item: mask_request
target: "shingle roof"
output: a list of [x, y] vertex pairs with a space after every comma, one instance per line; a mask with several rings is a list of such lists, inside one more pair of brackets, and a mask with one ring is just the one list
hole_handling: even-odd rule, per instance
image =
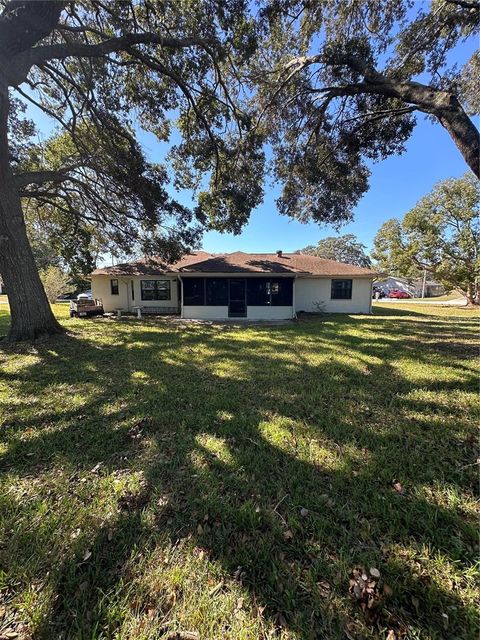
[[130, 263], [95, 270], [91, 275], [159, 275], [170, 272], [177, 273], [260, 273], [297, 274], [323, 276], [377, 276], [376, 272], [370, 269], [303, 254], [284, 253], [280, 255], [274, 254], [252, 254], [241, 252], [236, 252], [228, 254], [210, 254], [206, 252], [200, 251], [185, 256], [179, 261], [171, 265], [166, 265], [156, 258], [145, 259]]
[[90, 275], [101, 275], [120, 276], [125, 275], [129, 276], [148, 275], [161, 275], [170, 272], [178, 272], [183, 268], [194, 262], [202, 261], [213, 255], [203, 251], [197, 251], [183, 256], [178, 262], [169, 265], [157, 257], [150, 257], [142, 258], [133, 262], [120, 264], [109, 267], [103, 267], [94, 270]]

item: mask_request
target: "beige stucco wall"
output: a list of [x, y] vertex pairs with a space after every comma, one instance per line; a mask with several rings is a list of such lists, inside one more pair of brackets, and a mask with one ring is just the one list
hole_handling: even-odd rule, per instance
[[[110, 276], [92, 276], [92, 294], [94, 298], [98, 298], [102, 300], [105, 311], [109, 312], [119, 308], [125, 311], [132, 311], [134, 306], [140, 306], [143, 308], [157, 308], [178, 307], [178, 286], [176, 278], [167, 276], [145, 277], [118, 277], [119, 287], [119, 295], [111, 295]], [[141, 299], [141, 280], [171, 280], [171, 300], [159, 300], [147, 301]], [[133, 279], [134, 285], [134, 298], [132, 301], [131, 283]]]
[[371, 309], [371, 296], [372, 278], [352, 278], [352, 298], [348, 300], [331, 300], [331, 282], [332, 278], [297, 278], [295, 285], [295, 308], [296, 312], [304, 311], [308, 312], [345, 313], [370, 313]]

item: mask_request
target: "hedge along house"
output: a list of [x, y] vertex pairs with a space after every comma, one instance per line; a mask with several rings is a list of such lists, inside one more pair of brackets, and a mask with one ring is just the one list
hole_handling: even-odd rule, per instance
[[239, 252], [228, 254], [211, 254], [200, 251], [186, 255], [176, 263], [168, 265], [155, 258], [143, 259], [130, 263], [96, 269], [91, 275], [93, 297], [102, 299], [105, 311], [123, 310], [127, 312], [141, 306], [143, 313], [180, 314], [182, 318], [223, 320], [227, 319], [276, 320], [293, 318], [300, 312], [355, 313], [371, 313], [372, 283], [377, 275], [373, 270], [302, 254], [250, 254]]

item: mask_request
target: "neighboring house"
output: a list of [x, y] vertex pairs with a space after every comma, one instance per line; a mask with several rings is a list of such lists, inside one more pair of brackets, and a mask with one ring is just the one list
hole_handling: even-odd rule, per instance
[[378, 275], [372, 270], [303, 254], [250, 254], [239, 252], [228, 254], [214, 254], [198, 251], [185, 256], [176, 263], [168, 265], [155, 258], [143, 259], [130, 263], [96, 269], [91, 275], [93, 297], [101, 299], [106, 312], [120, 309], [131, 311], [139, 305], [146, 313], [179, 313], [183, 318], [212, 319], [243, 318], [250, 319], [286, 319], [294, 317], [298, 312], [371, 313], [372, 280]]
[[[436, 281], [427, 279], [425, 282], [425, 286], [424, 293], [423, 297], [427, 298], [432, 297], [444, 295], [446, 292], [444, 285]], [[415, 297], [422, 297], [423, 287], [423, 278], [420, 278], [413, 281], [412, 284], [414, 288], [415, 293]]]
[[[375, 287], [381, 290], [387, 295], [393, 289], [397, 289], [408, 293], [413, 297], [422, 297], [423, 285], [423, 278], [419, 278], [414, 280], [409, 280], [405, 278], [393, 276], [389, 276], [375, 282]], [[426, 280], [425, 285], [424, 297], [429, 297], [441, 295], [446, 292], [444, 286], [437, 282], [432, 280]]]

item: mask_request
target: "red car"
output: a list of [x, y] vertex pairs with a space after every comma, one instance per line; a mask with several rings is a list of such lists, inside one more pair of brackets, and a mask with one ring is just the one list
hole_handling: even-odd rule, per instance
[[396, 289], [392, 289], [391, 291], [390, 289], [388, 296], [389, 298], [406, 299], [411, 298], [411, 295], [407, 292]]

